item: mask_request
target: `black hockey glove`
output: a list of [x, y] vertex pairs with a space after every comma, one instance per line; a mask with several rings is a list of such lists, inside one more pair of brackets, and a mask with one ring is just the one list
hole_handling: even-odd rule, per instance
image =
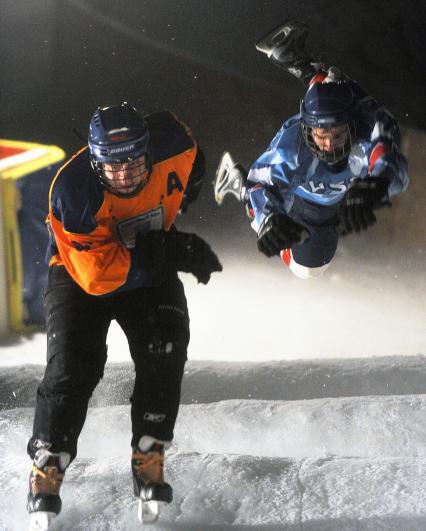
[[207, 284], [212, 273], [222, 271], [222, 267], [218, 258], [209, 245], [209, 244], [196, 234], [180, 232], [175, 229], [171, 229], [167, 234], [167, 259], [169, 263], [174, 265], [178, 271], [192, 273], [200, 283]]
[[383, 177], [367, 177], [363, 179], [356, 180], [346, 193], [339, 210], [339, 221], [336, 229], [339, 235], [343, 236], [350, 233], [354, 232], [358, 233], [366, 230], [371, 226], [376, 223], [376, 217], [373, 210], [385, 205], [391, 206], [390, 202], [382, 200], [387, 196], [389, 181]]
[[265, 218], [260, 227], [258, 233], [257, 245], [259, 250], [268, 257], [279, 255], [281, 250], [288, 248], [295, 244], [304, 242], [309, 236], [307, 229], [303, 226], [295, 222], [288, 216], [284, 214], [279, 214], [271, 213]]
[[173, 227], [168, 232], [161, 230], [156, 230], [145, 233], [138, 233], [136, 241], [136, 245], [142, 256], [144, 267], [153, 274], [160, 276], [165, 273], [167, 268], [171, 267], [179, 271], [191, 273], [197, 278], [198, 281], [206, 285], [210, 279], [211, 273], [222, 271], [222, 267], [216, 255], [207, 243], [201, 238], [195, 234], [180, 232]]

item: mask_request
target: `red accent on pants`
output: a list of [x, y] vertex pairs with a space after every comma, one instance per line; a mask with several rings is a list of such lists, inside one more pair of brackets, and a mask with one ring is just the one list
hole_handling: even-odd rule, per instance
[[287, 266], [288, 267], [290, 266], [291, 258], [292, 258], [291, 249], [287, 248], [287, 249], [282, 250], [280, 254], [281, 254], [281, 258], [282, 260]]

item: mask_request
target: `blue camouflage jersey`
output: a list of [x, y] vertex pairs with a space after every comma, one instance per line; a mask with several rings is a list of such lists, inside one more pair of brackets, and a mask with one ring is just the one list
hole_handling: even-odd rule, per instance
[[386, 178], [391, 180], [387, 195], [391, 197], [406, 189], [408, 184], [407, 161], [400, 151], [400, 134], [398, 126], [394, 118], [384, 107], [380, 107], [374, 99], [362, 93], [357, 84], [351, 82], [359, 96], [356, 118], [357, 134], [348, 158], [347, 164], [337, 171], [318, 159], [309, 149], [303, 138], [300, 123], [301, 115], [297, 114], [286, 121], [275, 136], [268, 148], [251, 167], [247, 180], [249, 201], [255, 215], [251, 226], [257, 231], [265, 217], [272, 212], [290, 214], [296, 196], [320, 206], [338, 207], [353, 180], [370, 176], [379, 177], [386, 174]]

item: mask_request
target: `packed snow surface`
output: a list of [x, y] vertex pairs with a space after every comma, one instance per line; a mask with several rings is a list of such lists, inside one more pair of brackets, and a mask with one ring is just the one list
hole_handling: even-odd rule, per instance
[[[381, 267], [369, 276], [354, 259], [343, 261], [319, 283], [301, 283], [267, 261], [260, 268], [244, 262], [244, 277], [224, 259], [226, 273], [205, 287], [185, 276], [191, 319], [191, 342], [182, 391], [182, 403], [176, 426], [174, 444], [167, 454], [165, 473], [174, 490], [174, 501], [162, 513], [158, 522], [146, 529], [188, 531], [425, 531], [426, 525], [426, 358], [421, 355], [426, 344], [426, 300], [418, 295], [424, 284], [412, 281], [412, 276]], [[68, 470], [62, 490], [63, 510], [51, 531], [132, 531], [139, 528], [130, 472], [130, 432], [129, 403], [134, 375], [125, 338], [115, 323], [108, 336], [109, 358], [104, 378], [92, 398], [77, 457]], [[27, 529], [29, 519], [25, 508], [30, 461], [26, 455], [26, 442], [31, 433], [35, 390], [43, 372], [46, 336], [40, 333], [30, 337], [16, 337], [2, 343], [0, 365], [0, 531], [21, 531]], [[346, 276], [352, 263], [354, 283]]]
[[[226, 364], [190, 363], [187, 372], [193, 380], [192, 393], [180, 408], [172, 450], [167, 453], [165, 475], [174, 488], [174, 502], [162, 512], [158, 522], [146, 529], [191, 531], [228, 530], [274, 531], [289, 530], [350, 531], [354, 530], [418, 531], [426, 529], [426, 394], [376, 395], [279, 400], [284, 391], [270, 378], [270, 399], [249, 399], [244, 396], [223, 400], [200, 403], [203, 396], [215, 395], [214, 387], [221, 373], [225, 382], [232, 386], [232, 366]], [[97, 400], [97, 407], [91, 407], [80, 440], [78, 456], [69, 469], [62, 490], [63, 510], [51, 531], [139, 530], [136, 501], [133, 496], [130, 472], [130, 430], [129, 405], [101, 405], [109, 390], [105, 387]], [[25, 504], [30, 463], [25, 454], [26, 441], [31, 431], [33, 409], [21, 402], [20, 407], [1, 409], [0, 414], [0, 466], [6, 480], [0, 484], [0, 530], [19, 531], [26, 528], [28, 521]], [[425, 369], [426, 359], [419, 356], [412, 358], [390, 358], [371, 360], [372, 373], [378, 382], [394, 371], [408, 369], [407, 376], [415, 365], [420, 373]], [[328, 382], [327, 371], [340, 369], [343, 379], [356, 376], [356, 362], [350, 361], [312, 361], [317, 371], [321, 367], [323, 380]], [[1, 369], [0, 378], [6, 374], [10, 385], [11, 373], [15, 373], [17, 389], [22, 373], [25, 380], [35, 367]], [[285, 366], [295, 380], [306, 378], [307, 364], [285, 362]], [[248, 381], [258, 364], [245, 364], [233, 370]], [[258, 371], [261, 395], [267, 387], [268, 366], [259, 364]], [[369, 361], [360, 360], [359, 373], [364, 372]], [[222, 385], [223, 394], [229, 396], [232, 390]], [[132, 369], [127, 366], [121, 369], [126, 376]], [[405, 381], [405, 390], [410, 391], [410, 381]]]

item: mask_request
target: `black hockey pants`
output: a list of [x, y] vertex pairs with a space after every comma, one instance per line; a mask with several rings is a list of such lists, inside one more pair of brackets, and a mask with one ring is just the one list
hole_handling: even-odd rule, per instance
[[38, 388], [32, 437], [28, 444], [28, 453], [32, 458], [40, 444], [48, 443], [51, 451], [56, 452], [62, 451], [69, 452], [72, 460], [77, 454], [77, 440], [85, 421], [89, 399], [102, 376], [107, 356], [106, 335], [112, 319], [116, 319], [127, 337], [136, 372], [133, 394], [131, 398], [132, 446], [136, 445], [142, 435], [150, 435], [161, 440], [172, 440], [180, 398], [180, 390], [189, 339], [189, 319], [183, 286], [176, 274], [172, 274], [161, 286], [154, 288], [141, 288], [106, 297], [92, 296], [83, 291], [71, 278], [64, 267], [53, 266], [50, 270], [45, 302], [47, 329], [47, 364], [43, 380]]

